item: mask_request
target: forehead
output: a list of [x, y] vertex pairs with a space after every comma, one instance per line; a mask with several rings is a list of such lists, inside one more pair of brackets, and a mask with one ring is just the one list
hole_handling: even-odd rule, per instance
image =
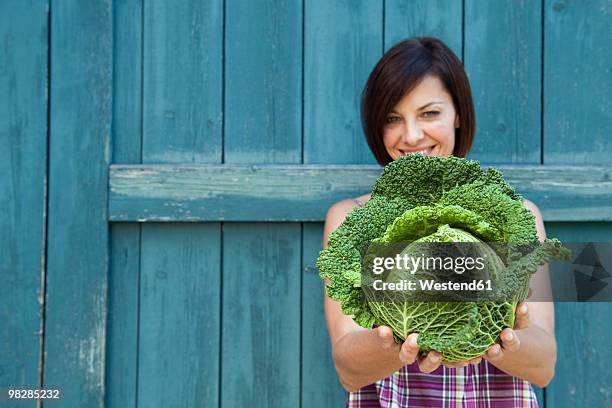
[[403, 96], [396, 106], [396, 108], [410, 109], [414, 108], [418, 108], [433, 101], [441, 101], [445, 103], [452, 103], [452, 98], [444, 86], [441, 80], [437, 77], [428, 75], [414, 88], [410, 92]]

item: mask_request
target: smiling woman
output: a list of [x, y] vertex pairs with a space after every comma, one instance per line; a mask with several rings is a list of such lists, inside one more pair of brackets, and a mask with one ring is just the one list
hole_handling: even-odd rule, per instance
[[465, 157], [471, 147], [475, 131], [475, 115], [471, 92], [467, 76], [460, 61], [445, 44], [434, 38], [410, 39], [399, 43], [387, 51], [372, 71], [363, 92], [361, 105], [362, 123], [368, 144], [378, 162], [383, 166], [405, 154], [413, 152], [421, 152], [426, 155]]
[[408, 94], [403, 97], [390, 113], [385, 122], [383, 133], [383, 141], [386, 148], [394, 160], [403, 155], [418, 152], [424, 155], [447, 156], [452, 154], [455, 144], [455, 129], [459, 127], [459, 118], [457, 114], [451, 97], [438, 77], [428, 75]]
[[[395, 342], [391, 328], [386, 326], [363, 328], [343, 312], [339, 302], [326, 295], [325, 311], [335, 367], [341, 382], [349, 393], [348, 407], [380, 407], [403, 406], [419, 407], [455, 405], [501, 407], [511, 406], [538, 407], [537, 401], [530, 383], [543, 387], [552, 379], [556, 358], [556, 344], [554, 336], [554, 310], [551, 303], [523, 303], [516, 308], [514, 326], [505, 328], [501, 333], [501, 344], [495, 344], [482, 354], [469, 360], [449, 363], [442, 361], [442, 354], [433, 350], [422, 356], [417, 333], [410, 333], [401, 345]], [[371, 73], [363, 92], [361, 105], [362, 123], [368, 144], [378, 163], [384, 166], [409, 153], [420, 153], [425, 156], [448, 156], [465, 157], [470, 149], [475, 133], [474, 108], [469, 83], [461, 62], [447, 46], [436, 38], [424, 37], [400, 42], [384, 54]], [[323, 240], [325, 248], [332, 232], [340, 226], [354, 206], [353, 201], [345, 200], [333, 205], [327, 212]], [[531, 290], [540, 293], [550, 289], [548, 271], [545, 265], [531, 279]], [[538, 208], [525, 200], [521, 204], [533, 214], [539, 240], [545, 240], [544, 226]], [[370, 194], [357, 199], [358, 206], [370, 200]]]

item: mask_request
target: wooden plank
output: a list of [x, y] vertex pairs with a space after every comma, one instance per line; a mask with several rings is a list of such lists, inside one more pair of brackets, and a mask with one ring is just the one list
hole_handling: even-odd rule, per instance
[[112, 162], [125, 164], [130, 163], [141, 163], [142, 145], [142, 123], [143, 117], [142, 96], [143, 86], [142, 79], [143, 61], [142, 14], [143, 0], [128, 0], [117, 2], [114, 8], [114, 32], [115, 40], [113, 44], [114, 50], [113, 61], [114, 65], [113, 78], [113, 117]]
[[334, 2], [319, 0], [305, 2], [304, 41], [304, 163], [353, 163], [376, 164], [362, 131], [360, 115], [360, 95], [370, 73], [377, 61], [382, 55], [382, 2], [365, 0]]
[[[195, 225], [147, 224], [142, 226], [140, 313], [138, 406], [185, 406], [196, 401], [206, 406], [214, 407], [218, 405], [220, 334], [220, 294], [218, 285], [220, 281], [220, 228], [216, 223]], [[237, 351], [231, 347], [232, 353]]]
[[[561, 302], [555, 304], [556, 334], [558, 353], [555, 378], [546, 389], [546, 401], [548, 407], [560, 408], [581, 406], [598, 407], [612, 407], [612, 388], [610, 384], [609, 363], [612, 359], [612, 352], [609, 346], [609, 334], [612, 330], [612, 322], [610, 318], [612, 311], [612, 304], [608, 302], [586, 303]], [[555, 236], [567, 242], [605, 242], [612, 243], [612, 223], [546, 223], [547, 236]]]
[[[219, 399], [219, 391], [220, 315], [221, 282], [220, 277], [220, 255], [221, 235], [219, 222], [192, 226], [174, 224], [162, 225], [142, 225], [139, 340], [138, 357], [138, 406], [184, 406], [200, 400], [207, 406], [217, 406]], [[223, 2], [219, 0], [209, 1], [181, 0], [170, 3], [155, 0], [144, 2], [143, 101], [142, 163], [222, 163], [223, 29]], [[171, 378], [160, 373], [180, 373]]]
[[385, 51], [400, 41], [414, 36], [432, 36], [441, 39], [461, 59], [463, 46], [462, 41], [462, 26], [463, 22], [462, 11], [462, 2], [458, 1], [436, 0], [386, 0], [385, 5]]
[[226, 5], [225, 96], [224, 116], [225, 120], [224, 158], [229, 163], [270, 162], [299, 163], [301, 159], [301, 142], [300, 138], [301, 122], [301, 81], [302, 7], [300, 1], [281, 3], [273, 1], [245, 2], [228, 0]]
[[[223, 224], [223, 273], [221, 406], [299, 406], [300, 350], [300, 290], [299, 271], [300, 225]], [[302, 2], [282, 2], [270, 1], [248, 2], [231, 0], [226, 2], [225, 50], [224, 163], [301, 163], [301, 142], [302, 98], [301, 81], [302, 59]], [[253, 203], [241, 202], [240, 207], [249, 207]]]
[[[326, 210], [334, 201], [367, 193], [381, 172], [381, 167], [372, 165], [226, 165], [191, 166], [163, 165], [148, 166], [116, 165], [111, 167], [110, 192], [110, 212], [112, 221], [204, 221], [215, 220], [238, 221], [323, 221]], [[612, 220], [612, 167], [586, 167], [511, 165], [496, 166], [516, 189], [539, 206], [547, 221], [599, 221]]]
[[612, 63], [612, 2], [608, 0], [594, 0], [587, 3], [577, 2], [545, 0], [544, 87], [544, 164], [600, 164], [609, 165], [612, 148], [611, 126], [612, 120], [612, 106], [611, 102], [612, 86], [610, 67]]
[[293, 224], [250, 224], [224, 223], [223, 228], [223, 290], [222, 375], [221, 406], [278, 407], [299, 407], [300, 392], [300, 226]]
[[105, 376], [106, 382], [105, 407], [136, 407], [137, 373], [138, 337], [139, 286], [140, 258], [140, 225], [131, 223], [124, 224], [111, 224], [110, 232], [111, 236], [109, 274], [107, 339]]
[[326, 324], [324, 310], [324, 286], [315, 263], [322, 248], [323, 225], [319, 223], [304, 223], [303, 228], [302, 278], [302, 350], [301, 355], [302, 363], [301, 368], [302, 378], [301, 407], [340, 407], [345, 403], [347, 396], [338, 379], [331, 355], [331, 346]]
[[464, 63], [471, 83], [477, 119], [477, 134], [469, 157], [492, 163], [540, 163], [541, 149], [541, 3], [529, 0], [505, 0], [492, 2], [487, 0], [466, 0], [465, 5], [465, 52]]
[[[2, 322], [0, 329], [0, 383], [2, 387], [31, 389], [40, 386], [40, 380], [43, 316], [44, 288], [46, 199], [47, 125], [48, 18], [46, 1], [8, 1], [0, 3], [0, 95], [0, 175], [0, 193], [3, 216], [0, 220], [0, 318]], [[29, 401], [19, 405], [25, 407], [35, 407], [35, 401]], [[6, 388], [4, 388], [0, 400], [6, 402]]]
[[[544, 102], [544, 163], [564, 165], [602, 164], [610, 165], [609, 153], [612, 149], [609, 126], [612, 121], [612, 109], [609, 96], [612, 92], [609, 67], [612, 60], [612, 2], [608, 0], [595, 0], [588, 3], [544, 0], [544, 68], [543, 72]], [[608, 362], [611, 358], [608, 339], [612, 326], [609, 316], [612, 310], [609, 303], [561, 303], [556, 305], [558, 350], [556, 377], [546, 391], [547, 405], [553, 407], [594, 406], [612, 406], [612, 399]], [[612, 243], [612, 224], [565, 223], [552, 225], [548, 233], [576, 242], [602, 241]]]
[[[136, 407], [136, 399], [138, 375], [137, 363], [138, 353], [139, 286], [140, 278], [140, 224], [111, 224], [110, 233], [109, 291], [108, 307], [107, 356], [105, 372], [106, 389], [105, 398], [105, 408]], [[112, 162], [123, 163], [141, 163], [142, 111], [142, 0], [114, 2], [114, 34], [113, 109]]]
[[59, 387], [63, 392], [63, 406], [103, 407], [105, 386], [104, 382], [108, 265], [108, 220], [107, 207], [108, 167], [110, 163], [110, 146], [112, 91], [112, 6], [110, 1], [86, 2], [74, 0], [54, 3], [51, 8], [50, 154], [49, 161], [48, 236], [53, 238], [48, 240], [44, 381], [46, 388]]
[[170, 2], [163, 0], [144, 1], [144, 109], [143, 162], [171, 162], [175, 163], [220, 162], [221, 156], [222, 102], [222, 80], [223, 10], [221, 0], [206, 1], [180, 0]]

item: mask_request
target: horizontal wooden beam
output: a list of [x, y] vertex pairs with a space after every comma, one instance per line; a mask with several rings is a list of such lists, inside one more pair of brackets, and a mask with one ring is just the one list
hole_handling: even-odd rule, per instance
[[[109, 215], [111, 221], [273, 221], [281, 222], [322, 221], [330, 205], [339, 200], [358, 196], [370, 192], [375, 181], [383, 170], [377, 165], [241, 165], [230, 164], [208, 165], [110, 165]], [[500, 165], [495, 167], [503, 172], [506, 179], [524, 196], [537, 204], [542, 211], [545, 221], [612, 221], [612, 167], [545, 166], [521, 165]]]

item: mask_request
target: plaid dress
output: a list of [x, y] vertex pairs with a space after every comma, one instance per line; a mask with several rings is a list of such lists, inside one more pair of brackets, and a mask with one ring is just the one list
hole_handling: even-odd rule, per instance
[[[428, 374], [421, 372], [416, 362], [406, 366], [389, 376], [348, 395], [347, 408], [374, 407], [386, 408], [417, 407], [512, 408], [538, 408], [537, 399], [530, 383], [509, 375], [498, 369], [486, 360], [477, 365], [469, 365], [463, 368], [447, 368], [443, 366]], [[358, 206], [364, 205], [361, 201], [355, 200]]]
[[397, 408], [402, 407], [419, 407], [512, 408], [527, 408], [538, 407], [537, 399], [530, 383], [509, 375], [498, 369], [486, 360], [482, 360], [479, 365], [469, 365], [463, 368], [448, 368], [441, 366], [431, 373], [427, 374], [421, 372], [416, 362], [404, 367], [390, 376], [349, 394], [346, 406], [350, 408], [365, 407]]

